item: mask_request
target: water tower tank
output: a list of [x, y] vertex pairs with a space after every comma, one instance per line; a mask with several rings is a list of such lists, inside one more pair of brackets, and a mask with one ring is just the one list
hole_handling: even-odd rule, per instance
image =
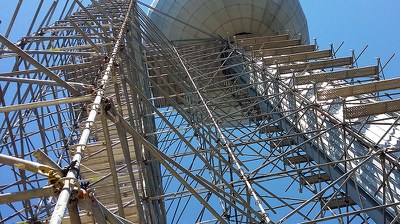
[[262, 35], [289, 33], [294, 37], [302, 36], [302, 40], [308, 41], [309, 37], [307, 23], [304, 13], [298, 0], [161, 0], [154, 0], [152, 5], [155, 9], [150, 11], [150, 17], [152, 20], [170, 40], [182, 40], [204, 38], [208, 36], [206, 33], [217, 35], [223, 37], [232, 36], [236, 34], [264, 34]]

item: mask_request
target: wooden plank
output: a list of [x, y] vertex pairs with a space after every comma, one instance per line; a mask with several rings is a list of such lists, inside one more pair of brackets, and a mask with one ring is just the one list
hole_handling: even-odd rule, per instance
[[302, 76], [298, 76], [294, 78], [294, 84], [297, 85], [301, 85], [315, 83], [327, 82], [331, 81], [349, 79], [361, 77], [368, 77], [370, 76], [377, 75], [379, 71], [378, 66], [370, 66], [368, 67], [358, 68], [354, 69], [350, 69], [338, 71], [328, 72], [317, 74]]
[[326, 202], [327, 208], [326, 206], [325, 210], [328, 210], [328, 208], [335, 209], [344, 208], [349, 206], [356, 205], [356, 203], [349, 197], [341, 197], [330, 200], [327, 204]]
[[335, 99], [341, 97], [348, 97], [352, 96], [365, 94], [378, 92], [388, 90], [396, 89], [400, 88], [400, 78], [394, 78], [396, 79], [391, 79], [379, 81], [377, 81], [370, 83], [366, 84], [354, 85], [349, 86], [329, 89], [325, 90], [321, 90], [317, 92], [317, 99], [320, 100], [324, 100]]
[[287, 40], [289, 39], [289, 35], [285, 34], [286, 35], [263, 36], [253, 37], [246, 37], [236, 36], [236, 43], [240, 45], [244, 45], [253, 44], [270, 42], [275, 41], [282, 41]]
[[[103, 186], [113, 186], [113, 180], [111, 174], [110, 176], [99, 182], [93, 185], [94, 189], [95, 188]], [[120, 186], [125, 185], [123, 184], [128, 185], [130, 184], [130, 180], [128, 175], [123, 174], [118, 176], [118, 182]], [[102, 176], [97, 176], [95, 180], [99, 180]], [[93, 180], [92, 182], [94, 182]]]
[[260, 37], [265, 35], [260, 34], [246, 33], [244, 34], [239, 34], [234, 36], [234, 38], [236, 37], [238, 39], [245, 38]]
[[[124, 209], [125, 218], [131, 221], [134, 223], [139, 223], [140, 221], [139, 217], [136, 210], [135, 206], [129, 206]], [[94, 222], [91, 214], [86, 212], [87, 211], [82, 211], [84, 212], [80, 212], [81, 223], [84, 224], [93, 224]], [[71, 217], [67, 216], [63, 218], [63, 223], [67, 223], [65, 224], [71, 223], [70, 218]], [[110, 210], [112, 210], [111, 208]]]
[[324, 173], [322, 174], [317, 174], [309, 176], [302, 177], [300, 180], [300, 183], [303, 185], [309, 185], [318, 183], [322, 182], [326, 182], [330, 180], [330, 176], [328, 174]]
[[309, 162], [313, 160], [309, 155], [297, 155], [299, 156], [294, 156], [285, 158], [284, 161], [284, 165], [293, 165], [302, 163]]
[[350, 119], [363, 117], [377, 115], [387, 113], [400, 111], [400, 99], [395, 99], [397, 100], [392, 100], [374, 103], [363, 104], [363, 105], [346, 108], [344, 110], [344, 115], [345, 119]]
[[270, 146], [272, 148], [276, 148], [281, 147], [290, 146], [295, 144], [293, 140], [289, 138], [284, 139], [270, 142]]
[[322, 58], [331, 57], [332, 53], [331, 50], [322, 50], [324, 51], [305, 52], [281, 56], [277, 56], [269, 57], [263, 59], [263, 65], [269, 65], [278, 64], [291, 63], [301, 61], [305, 61]]
[[265, 126], [261, 128], [259, 132], [261, 133], [259, 134], [266, 134], [276, 132], [283, 131], [278, 127], [280, 126]]
[[352, 65], [353, 61], [353, 57], [343, 57], [345, 58], [332, 59], [320, 61], [301, 63], [303, 64], [296, 64], [280, 66], [279, 65], [278, 70], [280, 74], [284, 74], [296, 72], [310, 71], [320, 69], [339, 67], [348, 65]]
[[286, 55], [291, 54], [307, 52], [310, 52], [315, 50], [315, 45], [300, 45], [298, 46], [293, 46], [280, 48], [268, 49], [254, 50], [253, 52], [253, 56], [256, 57], [276, 56]]
[[282, 48], [286, 47], [299, 45], [301, 44], [301, 40], [299, 39], [295, 39], [293, 40], [275, 41], [271, 42], [267, 42], [252, 44], [247, 44], [243, 45], [243, 47], [245, 51], [258, 50], [265, 49]]
[[[116, 204], [115, 195], [113, 194], [111, 195], [110, 195], [102, 197], [97, 197], [99, 201], [103, 204], [108, 206], [112, 206], [112, 205]], [[121, 192], [121, 198], [124, 204], [134, 199], [133, 192]]]

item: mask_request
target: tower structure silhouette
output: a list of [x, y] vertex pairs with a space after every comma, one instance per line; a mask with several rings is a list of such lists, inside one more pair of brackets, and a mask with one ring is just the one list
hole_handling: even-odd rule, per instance
[[[3, 176], [0, 181], [0, 222], [44, 223], [332, 223], [398, 223], [399, 196], [398, 123], [400, 109], [397, 90], [400, 86], [400, 79], [385, 80], [383, 72], [386, 65], [378, 60], [376, 65], [357, 67], [358, 54], [342, 58], [336, 57], [337, 48], [320, 49], [316, 41], [310, 44], [306, 22], [298, 1], [231, 1], [215, 0], [155, 1], [151, 6], [133, 0], [69, 1], [56, 1], [46, 8], [42, 1], [35, 6], [31, 21], [24, 21], [26, 33], [15, 42], [11, 41], [23, 1], [18, 2], [5, 34], [0, 34], [0, 116], [1, 120], [0, 171]], [[150, 9], [150, 17], [143, 12], [140, 5]]]

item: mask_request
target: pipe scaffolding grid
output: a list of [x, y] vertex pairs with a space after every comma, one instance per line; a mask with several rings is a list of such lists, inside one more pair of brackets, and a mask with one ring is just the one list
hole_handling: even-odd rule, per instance
[[23, 1], [19, 0], [5, 35], [0, 35], [0, 63], [5, 66], [0, 70], [1, 117], [0, 171], [5, 177], [0, 182], [0, 222], [53, 223], [292, 223], [336, 222], [341, 223], [397, 223], [399, 218], [399, 182], [398, 141], [399, 136], [398, 79], [385, 80], [383, 71], [388, 63], [359, 68], [356, 63], [361, 55], [342, 58], [336, 58], [337, 49], [319, 50], [317, 44], [309, 45], [296, 35], [280, 34], [266, 36], [246, 35], [224, 38], [211, 36], [207, 39], [169, 42], [133, 0], [73, 1], [55, 1], [46, 13], [41, 12], [42, 0], [38, 5], [26, 35], [13, 44], [9, 37]]

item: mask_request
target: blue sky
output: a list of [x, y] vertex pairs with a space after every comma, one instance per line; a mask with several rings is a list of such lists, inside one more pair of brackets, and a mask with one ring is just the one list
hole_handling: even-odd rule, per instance
[[337, 47], [343, 40], [345, 43], [339, 55], [350, 55], [349, 49], [354, 49], [357, 56], [368, 43], [368, 49], [359, 60], [360, 65], [375, 64], [376, 60], [375, 57], [380, 57], [384, 64], [395, 51], [396, 55], [385, 70], [386, 77], [400, 77], [400, 71], [400, 0], [387, 0], [383, 1], [371, 0], [332, 0], [328, 1], [306, 0], [300, 0], [308, 22], [310, 34], [310, 38], [316, 37], [321, 48], [329, 48], [329, 43], [333, 43]]

